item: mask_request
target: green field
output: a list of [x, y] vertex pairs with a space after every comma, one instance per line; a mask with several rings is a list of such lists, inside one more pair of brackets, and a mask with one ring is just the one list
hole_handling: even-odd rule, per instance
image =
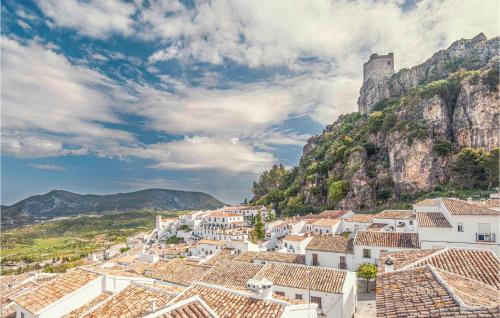
[[[54, 221], [32, 225], [4, 232], [1, 235], [1, 265], [7, 265], [22, 262], [27, 265], [41, 261], [59, 259], [67, 263], [74, 263], [91, 253], [101, 248], [125, 241], [127, 237], [142, 231], [150, 232], [155, 225], [155, 216], [159, 214], [166, 216], [176, 216], [183, 212], [177, 211], [168, 211], [164, 212], [131, 212], [106, 214], [98, 217], [86, 216]], [[2, 274], [10, 272], [2, 270]]]

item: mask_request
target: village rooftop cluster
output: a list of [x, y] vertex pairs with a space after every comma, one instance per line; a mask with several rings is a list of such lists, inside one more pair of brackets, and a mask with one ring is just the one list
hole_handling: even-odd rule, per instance
[[[321, 213], [276, 220], [274, 211], [264, 206], [232, 206], [213, 211], [193, 211], [174, 218], [156, 217], [156, 227], [149, 233], [142, 233], [128, 239], [126, 248], [119, 246], [89, 256], [88, 264], [60, 274], [27, 273], [15, 276], [2, 277], [2, 317], [30, 318], [35, 317], [212, 317], [334, 317], [351, 318], [357, 311], [358, 284], [357, 269], [367, 263], [379, 266], [376, 281], [376, 309], [378, 317], [499, 317], [499, 217], [498, 198], [482, 201], [465, 201], [453, 198], [437, 198], [417, 202], [411, 210], [385, 210], [377, 214], [358, 214], [349, 210], [326, 210]], [[254, 240], [252, 234], [256, 218], [265, 220], [265, 239]], [[179, 244], [169, 244], [172, 238], [179, 240]]]

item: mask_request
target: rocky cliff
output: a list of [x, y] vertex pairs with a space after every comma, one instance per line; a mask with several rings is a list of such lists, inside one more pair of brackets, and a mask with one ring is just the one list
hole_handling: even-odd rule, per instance
[[[298, 167], [288, 172], [279, 183], [279, 188], [259, 192], [253, 200], [260, 203], [273, 204], [279, 210], [289, 214], [306, 213], [312, 209], [331, 208], [345, 208], [359, 210], [371, 210], [382, 207], [395, 206], [429, 192], [458, 191], [469, 189], [490, 189], [498, 183], [499, 116], [500, 112], [498, 89], [498, 38], [488, 40], [482, 33], [470, 40], [460, 40], [452, 44], [447, 50], [439, 51], [423, 64], [401, 71], [377, 81], [366, 81], [362, 86], [358, 103], [360, 112], [341, 116], [335, 123], [326, 127], [322, 134], [311, 138], [306, 145]], [[259, 188], [259, 182], [254, 183], [254, 190]]]

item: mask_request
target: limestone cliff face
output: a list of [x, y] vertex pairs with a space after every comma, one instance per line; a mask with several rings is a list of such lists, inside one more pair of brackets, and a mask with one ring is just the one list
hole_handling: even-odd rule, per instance
[[370, 79], [363, 85], [359, 99], [359, 112], [340, 116], [336, 122], [326, 127], [322, 134], [310, 138], [304, 147], [303, 154], [292, 180], [286, 188], [282, 189], [283, 197], [277, 206], [290, 213], [301, 213], [311, 208], [339, 208], [359, 210], [369, 210], [385, 206], [393, 206], [415, 195], [445, 187], [453, 189], [452, 166], [463, 147], [479, 148], [489, 151], [499, 147], [499, 123], [500, 109], [498, 75], [499, 64], [498, 49], [499, 38], [488, 40], [481, 34], [470, 40], [461, 40], [454, 43], [447, 50], [439, 51], [423, 64], [399, 72], [389, 77], [381, 78], [377, 81]]
[[418, 86], [423, 82], [430, 82], [446, 78], [448, 74], [462, 68], [470, 70], [478, 69], [484, 67], [493, 57], [498, 55], [499, 41], [498, 37], [487, 41], [486, 36], [482, 33], [470, 40], [462, 39], [455, 42], [446, 50], [442, 50], [436, 53], [429, 59], [423, 63], [409, 69], [404, 69], [393, 75], [380, 80], [368, 80], [361, 86], [358, 102], [359, 111], [363, 113], [369, 113], [378, 102], [391, 97], [397, 97], [406, 94], [413, 88]]

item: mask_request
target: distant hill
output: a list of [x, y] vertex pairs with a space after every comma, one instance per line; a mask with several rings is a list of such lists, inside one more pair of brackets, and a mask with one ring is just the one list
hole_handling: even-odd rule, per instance
[[2, 206], [1, 221], [3, 229], [12, 228], [34, 223], [40, 221], [83, 214], [93, 214], [116, 211], [147, 211], [170, 210], [199, 209], [214, 209], [225, 204], [212, 196], [201, 192], [192, 192], [155, 188], [127, 193], [120, 193], [108, 195], [83, 195], [61, 190], [53, 190], [46, 194], [31, 196], [10, 206]]

